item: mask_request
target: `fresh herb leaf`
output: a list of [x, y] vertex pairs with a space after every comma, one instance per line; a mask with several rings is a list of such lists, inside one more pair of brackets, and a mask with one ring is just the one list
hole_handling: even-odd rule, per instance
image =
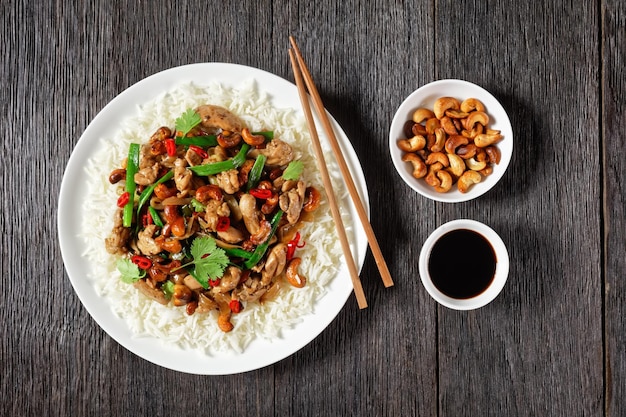
[[195, 111], [189, 107], [180, 117], [176, 119], [175, 124], [175, 130], [182, 132], [182, 137], [184, 137], [196, 126], [201, 123], [202, 119], [200, 115]]
[[291, 161], [283, 173], [282, 177], [286, 180], [298, 180], [303, 172], [304, 165], [301, 161], [297, 160], [295, 161]]
[[130, 260], [125, 258], [122, 258], [118, 260], [116, 265], [118, 270], [121, 274], [121, 281], [128, 284], [132, 284], [143, 278], [146, 274], [145, 271], [139, 269], [137, 265]]
[[201, 202], [194, 198], [193, 197], [190, 203], [190, 204], [193, 208], [195, 212], [204, 212], [205, 208], [205, 207]]
[[194, 260], [178, 268], [172, 270], [172, 272], [183, 267], [194, 266], [192, 275], [205, 289], [208, 288], [208, 281], [222, 277], [225, 269], [229, 263], [229, 259], [222, 248], [217, 247], [216, 241], [212, 237], [206, 236], [194, 238], [190, 250], [191, 255]]
[[162, 290], [165, 296], [168, 301], [172, 297], [174, 290], [174, 284], [173, 282], [168, 280], [162, 286]]

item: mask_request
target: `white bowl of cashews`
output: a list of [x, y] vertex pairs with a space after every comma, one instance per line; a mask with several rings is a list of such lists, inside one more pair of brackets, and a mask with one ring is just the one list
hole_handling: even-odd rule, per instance
[[433, 200], [450, 203], [467, 201], [482, 195], [492, 188], [503, 176], [510, 162], [513, 150], [513, 131], [505, 110], [495, 97], [478, 85], [463, 80], [447, 79], [432, 82], [419, 88], [407, 97], [399, 107], [392, 121], [389, 136], [392, 161], [401, 178], [413, 189], [422, 195]]

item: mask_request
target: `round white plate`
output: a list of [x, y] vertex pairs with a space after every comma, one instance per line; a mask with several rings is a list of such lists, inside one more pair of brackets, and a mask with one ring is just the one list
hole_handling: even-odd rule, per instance
[[[81, 196], [86, 194], [88, 186], [84, 169], [87, 162], [97, 150], [102, 138], [114, 136], [122, 119], [138, 110], [138, 106], [151, 100], [181, 83], [192, 82], [201, 86], [215, 80], [226, 86], [239, 86], [243, 81], [253, 79], [260, 90], [268, 93], [273, 104], [278, 108], [292, 108], [302, 115], [298, 93], [295, 85], [275, 75], [255, 68], [225, 63], [198, 63], [174, 68], [155, 74], [133, 85], [114, 98], [91, 122], [79, 140], [68, 162], [61, 185], [58, 212], [58, 229], [61, 252], [68, 275], [76, 293], [87, 310], [100, 327], [125, 348], [151, 362], [170, 369], [194, 374], [223, 375], [251, 371], [274, 363], [298, 351], [322, 332], [341, 310], [352, 292], [352, 287], [349, 272], [343, 260], [323, 297], [314, 305], [314, 312], [305, 316], [293, 328], [285, 329], [281, 338], [273, 340], [259, 339], [253, 341], [242, 353], [234, 352], [216, 353], [209, 356], [199, 351], [185, 350], [173, 345], [167, 345], [153, 337], [138, 337], [132, 333], [124, 319], [114, 314], [106, 298], [101, 297], [88, 277], [92, 268], [86, 258], [81, 256], [85, 243], [81, 237], [82, 218], [83, 212]], [[331, 117], [340, 145], [369, 216], [369, 203], [367, 190], [361, 166], [348, 138], [335, 120]], [[356, 222], [353, 226], [355, 240], [353, 254], [360, 270], [364, 262], [367, 246], [366, 235], [360, 223]], [[358, 218], [354, 207], [351, 202], [347, 204], [351, 218]], [[326, 142], [326, 137], [319, 131], [320, 139]]]

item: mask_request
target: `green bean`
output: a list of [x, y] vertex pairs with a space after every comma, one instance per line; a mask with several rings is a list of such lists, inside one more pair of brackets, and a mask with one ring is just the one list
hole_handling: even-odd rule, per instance
[[138, 170], [140, 151], [140, 145], [132, 142], [129, 147], [126, 171], [126, 185], [125, 183], [126, 190], [129, 194], [129, 200], [123, 210], [123, 227], [131, 227], [133, 217], [134, 197], [136, 189], [136, 185], [134, 179], [134, 177]]
[[249, 174], [247, 186], [247, 191], [248, 191], [256, 186], [261, 176], [267, 157], [263, 154], [259, 154]]
[[258, 263], [265, 254], [269, 246], [269, 242], [275, 233], [277, 229], [283, 214], [283, 210], [279, 210], [274, 216], [271, 222], [271, 226], [272, 226], [270, 234], [265, 242], [257, 246], [249, 259], [244, 262], [243, 266], [245, 271], [254, 267]]

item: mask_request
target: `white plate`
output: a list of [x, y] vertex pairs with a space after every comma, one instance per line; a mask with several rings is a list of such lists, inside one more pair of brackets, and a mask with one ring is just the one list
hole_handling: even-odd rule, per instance
[[[433, 200], [450, 203], [454, 203], [466, 201], [479, 197], [495, 186], [505, 173], [512, 157], [513, 147], [513, 131], [506, 111], [494, 96], [482, 87], [466, 81], [453, 79], [446, 79], [432, 82], [419, 88], [407, 97], [399, 107], [391, 123], [389, 138], [390, 153], [396, 170], [403, 180], [413, 189], [422, 195]], [[490, 119], [490, 128], [500, 130], [504, 137], [497, 145], [501, 152], [501, 162], [493, 166], [493, 173], [483, 179], [480, 183], [473, 185], [467, 193], [461, 193], [455, 185], [447, 193], [439, 193], [426, 183], [423, 178], [417, 179], [413, 177], [411, 164], [402, 160], [403, 153], [397, 145], [397, 140], [404, 137], [403, 128], [406, 121], [411, 119], [413, 112], [417, 109], [423, 107], [432, 109], [437, 98], [449, 96], [462, 100], [472, 97], [479, 99], [485, 106]]]
[[[151, 100], [181, 83], [193, 82], [201, 86], [215, 80], [226, 86], [239, 86], [242, 81], [254, 79], [260, 90], [268, 92], [273, 104], [279, 108], [292, 108], [302, 115], [298, 93], [295, 85], [273, 74], [254, 68], [239, 65], [222, 63], [201, 63], [173, 68], [153, 75], [133, 85], [112, 100], [91, 122], [79, 140], [67, 164], [60, 190], [58, 213], [58, 228], [61, 251], [66, 270], [76, 293], [87, 310], [100, 327], [125, 348], [147, 360], [164, 367], [193, 374], [220, 375], [239, 373], [257, 369], [274, 363], [298, 351], [322, 332], [338, 314], [352, 292], [352, 287], [349, 272], [345, 263], [340, 265], [338, 274], [332, 279], [327, 292], [315, 305], [314, 312], [303, 317], [301, 321], [292, 328], [284, 330], [282, 338], [274, 340], [256, 339], [241, 353], [234, 352], [220, 353], [208, 356], [198, 351], [185, 350], [167, 345], [152, 337], [136, 337], [130, 330], [125, 320], [115, 315], [106, 299], [98, 295], [94, 286], [87, 277], [91, 269], [89, 262], [81, 255], [85, 243], [81, 237], [81, 224], [80, 217], [83, 213], [81, 196], [86, 194], [88, 186], [84, 168], [104, 137], [113, 137], [123, 118], [137, 111], [138, 106]], [[345, 157], [369, 216], [369, 200], [362, 169], [348, 138], [335, 120], [331, 118]], [[356, 222], [353, 226], [355, 237], [354, 256], [360, 270], [363, 264], [367, 247], [366, 235], [360, 223]], [[349, 208], [351, 218], [358, 218], [356, 210], [350, 201]], [[320, 140], [327, 140], [320, 131]]]

